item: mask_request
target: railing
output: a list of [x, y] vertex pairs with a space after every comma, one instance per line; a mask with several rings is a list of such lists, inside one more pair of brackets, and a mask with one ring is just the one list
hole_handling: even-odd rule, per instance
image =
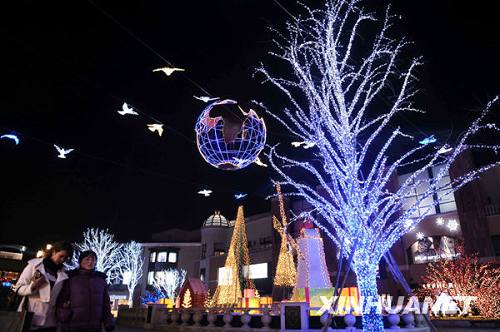
[[[210, 308], [168, 309], [164, 307], [158, 306], [153, 309], [149, 308], [149, 315], [147, 309], [131, 309], [119, 310], [118, 323], [125, 326], [131, 326], [125, 323], [133, 321], [132, 317], [146, 317], [151, 321], [145, 321], [142, 327], [163, 331], [198, 331], [209, 330], [232, 331], [238, 330], [243, 331], [257, 330], [268, 331], [278, 331], [284, 328], [284, 322], [281, 321], [279, 309], [266, 307], [262, 308]], [[403, 315], [393, 314], [384, 316], [384, 320], [389, 329], [397, 329], [402, 332], [428, 332], [429, 328], [424, 324], [424, 315], [408, 313]], [[348, 314], [343, 316], [334, 316], [338, 319], [342, 319], [344, 328], [339, 330], [350, 331], [361, 331], [355, 328], [360, 325], [354, 315]], [[328, 321], [328, 312], [319, 317], [319, 321], [322, 327], [310, 328], [311, 331], [319, 331], [324, 329]], [[131, 315], [129, 310], [143, 310], [137, 315]], [[123, 314], [127, 315], [127, 319], [122, 319]], [[309, 308], [314, 311], [320, 308]], [[139, 325], [132, 325], [138, 328]]]
[[500, 204], [488, 204], [484, 206], [484, 211], [486, 216], [500, 215]]

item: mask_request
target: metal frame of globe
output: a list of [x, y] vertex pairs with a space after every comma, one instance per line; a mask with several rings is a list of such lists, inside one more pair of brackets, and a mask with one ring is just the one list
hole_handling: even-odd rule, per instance
[[264, 120], [257, 115], [252, 109], [247, 114], [240, 110], [246, 117], [242, 124], [242, 130], [234, 140], [228, 143], [224, 141], [223, 131], [224, 121], [222, 117], [210, 118], [210, 111], [217, 105], [231, 104], [234, 105], [238, 103], [233, 100], [228, 99], [212, 103], [205, 108], [200, 115], [197, 120], [195, 128], [197, 145], [199, 151], [204, 160], [211, 165], [219, 169], [226, 170], [238, 170], [246, 167], [255, 161], [265, 146], [267, 132]]

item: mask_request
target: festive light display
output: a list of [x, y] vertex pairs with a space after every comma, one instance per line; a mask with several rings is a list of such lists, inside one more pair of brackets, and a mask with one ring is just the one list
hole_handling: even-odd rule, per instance
[[284, 203], [280, 185], [276, 183], [276, 189], [278, 196], [281, 219], [281, 223], [277, 218], [273, 216], [273, 223], [274, 227], [279, 233], [281, 237], [281, 242], [277, 265], [276, 268], [276, 273], [274, 279], [274, 286], [294, 287], [296, 283], [296, 269], [292, 252], [288, 249], [287, 226], [288, 224], [284, 207]]
[[428, 137], [420, 141], [419, 140], [419, 144], [424, 145], [426, 145], [434, 143], [437, 141], [435, 137], [433, 136], [435, 135], [432, 135]]
[[155, 288], [162, 298], [175, 299], [180, 288], [184, 282], [186, 277], [186, 271], [181, 269], [169, 269], [161, 271], [157, 271], [154, 275], [151, 285]]
[[122, 276], [122, 282], [127, 286], [128, 292], [128, 296], [129, 306], [132, 307], [132, 299], [135, 288], [138, 284], [142, 276], [143, 266], [142, 252], [142, 248], [140, 244], [134, 241], [124, 244], [121, 250], [121, 259], [122, 263], [119, 267], [120, 273]]
[[[97, 254], [96, 270], [106, 274], [108, 283], [120, 276], [120, 269], [123, 264], [122, 245], [114, 240], [114, 235], [110, 233], [107, 229], [105, 230], [97, 228], [88, 228], [83, 232], [84, 241], [80, 243], [75, 244], [76, 249], [81, 252], [87, 250], [92, 250]], [[79, 266], [76, 262], [75, 267]], [[78, 255], [74, 255], [76, 258]]]
[[67, 154], [75, 150], [73, 149], [66, 149], [62, 148], [57, 145], [54, 144], [54, 146], [58, 152], [59, 153], [57, 157], [63, 159], [65, 159]]
[[420, 240], [424, 239], [425, 235], [421, 232], [418, 232], [416, 235], [416, 239], [419, 240]]
[[116, 111], [121, 115], [138, 115], [138, 113], [134, 111], [132, 107], [130, 107], [125, 101], [122, 105], [122, 110], [120, 111]]
[[449, 146], [447, 144], [443, 146], [438, 150], [438, 154], [445, 154], [452, 151], [453, 149], [453, 148]]
[[213, 308], [215, 306], [215, 302], [212, 296], [211, 295], [210, 289], [208, 289], [206, 297], [204, 303], [204, 307], [207, 308]]
[[218, 97], [214, 97], [212, 98], [208, 96], [193, 96], [194, 98], [202, 101], [206, 103], [210, 102], [211, 101], [215, 101], [221, 99]]
[[218, 285], [214, 296], [214, 300], [217, 305], [235, 305], [239, 303], [239, 299], [242, 298], [242, 292], [246, 289], [255, 289], [253, 282], [248, 275], [248, 268], [245, 273], [244, 266], [250, 266], [250, 259], [248, 251], [248, 243], [246, 234], [246, 230], [244, 218], [243, 206], [239, 206], [227, 258], [225, 264], [225, 270], [227, 273], [225, 280], [218, 280]]
[[234, 196], [236, 200], [240, 200], [246, 197], [249, 194], [243, 193], [238, 193], [234, 195]]
[[447, 228], [451, 231], [457, 231], [458, 227], [458, 222], [454, 219], [450, 219], [452, 220], [449, 220], [447, 224]]
[[189, 289], [188, 288], [184, 294], [181, 306], [186, 309], [191, 307], [192, 305], [192, 300], [191, 293]]
[[18, 145], [20, 141], [18, 137], [16, 135], [10, 134], [5, 134], [0, 136], [0, 139], [4, 139], [5, 138], [10, 139], [14, 141], [16, 145]]
[[[217, 168], [225, 170], [239, 170], [249, 165], [257, 160], [259, 154], [264, 147], [266, 139], [266, 130], [264, 121], [252, 110], [245, 114], [242, 120], [238, 110], [233, 111], [226, 108], [230, 105], [236, 105], [237, 101], [226, 99], [227, 100], [217, 101], [208, 105], [199, 116], [195, 128], [198, 148], [202, 156], [208, 163]], [[211, 117], [210, 113], [214, 107], [219, 105], [226, 105], [223, 109], [223, 116]]]
[[[422, 62], [420, 58], [404, 60], [401, 55], [409, 44], [405, 39], [398, 40], [389, 36], [394, 16], [387, 10], [384, 18], [378, 22], [373, 14], [362, 8], [360, 0], [333, 0], [327, 2], [324, 9], [312, 10], [306, 7], [305, 13], [287, 24], [287, 33], [277, 35], [275, 56], [292, 68], [286, 77], [275, 77], [262, 66], [257, 71], [282, 92], [289, 102], [282, 117], [267, 111], [296, 137], [295, 141], [312, 142], [314, 155], [308, 162], [278, 154], [276, 146], [271, 148], [268, 154], [269, 163], [277, 173], [288, 195], [303, 199], [312, 209], [304, 213], [333, 240], [338, 248], [342, 247], [346, 258], [353, 254], [352, 262], [361, 297], [378, 297], [376, 279], [379, 261], [398, 239], [421, 221], [428, 212], [420, 207], [425, 200], [436, 195], [438, 200], [477, 178], [479, 174], [498, 164], [491, 164], [468, 171], [448, 182], [449, 167], [459, 154], [470, 147], [466, 142], [480, 130], [500, 131], [495, 124], [485, 122], [486, 117], [498, 97], [489, 102], [479, 116], [458, 140], [453, 151], [447, 154], [439, 154], [436, 149], [429, 149], [432, 138], [394, 157], [391, 152], [396, 144], [401, 147], [400, 140], [413, 140], [412, 136], [406, 134], [399, 128], [393, 129], [390, 125], [400, 112], [422, 112], [413, 105], [416, 79], [415, 72]], [[383, 331], [382, 319], [374, 305], [363, 311], [363, 331]], [[414, 170], [394, 193], [386, 189], [393, 176], [402, 165]], [[418, 177], [430, 168], [439, 166], [439, 171], [431, 178]], [[304, 181], [304, 173], [297, 179], [298, 170], [290, 173], [289, 169], [298, 169], [315, 179], [310, 183]], [[387, 109], [381, 111], [379, 104], [374, 105], [374, 101], [381, 99], [388, 101]], [[408, 200], [418, 188], [424, 188], [416, 201]], [[474, 145], [485, 150], [497, 150], [500, 146]], [[360, 36], [361, 27], [373, 34]], [[389, 101], [385, 93], [391, 96]]]
[[170, 76], [173, 72], [178, 71], [185, 71], [185, 69], [173, 67], [162, 67], [160, 68], [155, 69], [151, 72], [163, 72], [166, 76]]
[[[426, 272], [422, 279], [425, 283], [423, 288], [417, 290], [416, 294], [420, 297], [431, 296], [438, 296], [442, 291], [455, 298], [459, 297], [472, 296], [477, 297], [475, 304], [479, 310], [481, 315], [490, 318], [500, 318], [500, 293], [498, 289], [500, 282], [500, 268], [495, 266], [492, 262], [481, 263], [477, 254], [468, 255], [464, 254], [463, 244], [457, 244], [456, 249], [459, 254], [456, 259], [446, 260], [441, 260], [427, 265]], [[467, 309], [468, 303], [458, 301], [463, 313], [471, 312]]]
[[209, 189], [204, 189], [199, 191], [198, 190], [198, 194], [202, 195], [206, 197], [209, 197], [212, 193], [213, 191]]
[[153, 132], [157, 132], [159, 136], [162, 136], [163, 132], [163, 124], [148, 124], [147, 126], [150, 131]]

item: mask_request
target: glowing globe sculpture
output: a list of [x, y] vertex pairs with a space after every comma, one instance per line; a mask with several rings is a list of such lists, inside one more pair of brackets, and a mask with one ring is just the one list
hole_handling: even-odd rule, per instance
[[[246, 167], [252, 163], [255, 162], [265, 145], [266, 137], [266, 128], [263, 119], [258, 116], [255, 111], [244, 112], [240, 107], [238, 110], [232, 106], [238, 103], [233, 100], [227, 99], [212, 103], [206, 107], [200, 115], [196, 123], [195, 129], [198, 149], [203, 158], [210, 164], [215, 167], [224, 170], [238, 170]], [[211, 113], [216, 106], [219, 111], [223, 111], [220, 116], [211, 117]]]

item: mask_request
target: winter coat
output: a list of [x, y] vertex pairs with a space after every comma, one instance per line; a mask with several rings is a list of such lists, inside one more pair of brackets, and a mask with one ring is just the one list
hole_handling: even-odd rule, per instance
[[59, 330], [63, 332], [96, 331], [100, 331], [103, 324], [108, 331], [114, 329], [114, 320], [111, 313], [110, 300], [107, 288], [106, 275], [100, 272], [76, 269], [68, 272], [68, 278], [65, 282], [57, 300], [56, 308], [56, 312]]
[[[55, 306], [57, 298], [62, 288], [64, 281], [68, 278], [66, 273], [62, 269], [57, 272], [57, 277], [53, 287], [50, 286], [49, 278], [50, 278], [44, 267], [42, 258], [36, 258], [29, 261], [27, 265], [21, 274], [14, 288], [18, 291], [19, 295], [24, 296], [17, 311], [21, 311], [26, 301], [28, 301], [27, 310], [34, 313], [32, 322], [32, 326], [37, 327], [52, 327], [56, 326], [55, 311]], [[37, 269], [45, 278], [46, 282], [36, 290], [31, 290], [32, 278]]]

